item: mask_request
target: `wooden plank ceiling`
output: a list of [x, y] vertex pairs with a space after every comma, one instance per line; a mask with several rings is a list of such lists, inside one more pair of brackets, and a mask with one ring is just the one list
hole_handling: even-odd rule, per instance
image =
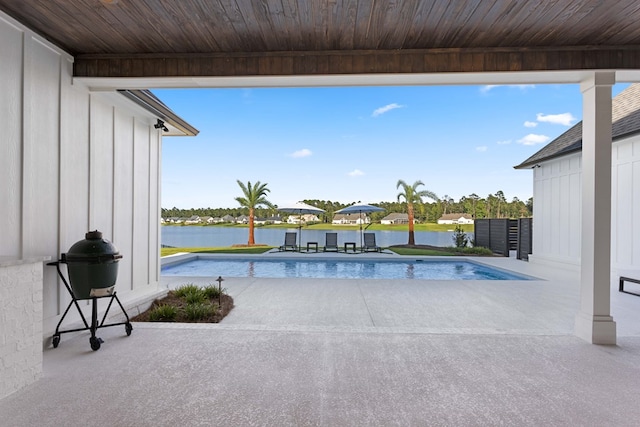
[[76, 76], [101, 77], [268, 75], [506, 71], [601, 69], [640, 69], [640, 3], [636, 0], [464, 0], [385, 0], [23, 0], [0, 0], [0, 9], [75, 56]]

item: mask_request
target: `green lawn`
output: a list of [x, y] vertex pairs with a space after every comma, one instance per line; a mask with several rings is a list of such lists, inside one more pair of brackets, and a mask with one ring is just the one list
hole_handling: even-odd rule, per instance
[[398, 254], [398, 255], [411, 256], [452, 256], [457, 254], [447, 251], [443, 248], [442, 250], [429, 249], [409, 248], [388, 248], [389, 250]]
[[491, 249], [480, 247], [469, 247], [461, 249], [453, 247], [444, 247], [435, 249], [409, 248], [393, 247], [388, 249], [400, 255], [413, 256], [446, 256], [467, 255], [488, 256], [492, 255]]

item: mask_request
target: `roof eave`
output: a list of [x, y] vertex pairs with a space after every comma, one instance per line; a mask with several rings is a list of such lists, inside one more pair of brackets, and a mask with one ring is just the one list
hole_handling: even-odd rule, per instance
[[[520, 170], [527, 169], [535, 167], [541, 163], [565, 156], [571, 154], [582, 151], [582, 140], [575, 142], [580, 142], [580, 145], [578, 147], [558, 152], [548, 156], [539, 158], [529, 161], [528, 160], [518, 165], [514, 166], [514, 169], [518, 169]], [[612, 143], [627, 138], [631, 137], [635, 135], [640, 135], [640, 129], [635, 131], [629, 132], [624, 134], [618, 135], [612, 139]]]
[[170, 127], [176, 129], [182, 136], [195, 136], [200, 132], [198, 130], [176, 114], [156, 97], [148, 90], [141, 90], [125, 89], [123, 90], [118, 90], [118, 92], [153, 114], [163, 121]]
[[529, 161], [526, 161], [520, 164], [513, 167], [515, 169], [521, 170], [533, 168], [540, 165], [540, 163], [548, 161], [581, 151], [581, 146], [570, 150], [563, 151], [544, 157]]

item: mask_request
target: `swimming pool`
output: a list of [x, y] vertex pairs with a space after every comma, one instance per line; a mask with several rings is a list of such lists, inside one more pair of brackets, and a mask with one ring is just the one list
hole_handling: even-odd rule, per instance
[[428, 280], [529, 280], [533, 278], [466, 260], [374, 260], [311, 260], [289, 259], [285, 260], [245, 259], [217, 259], [193, 257], [183, 262], [173, 263], [162, 267], [161, 274], [165, 276], [222, 277], [290, 278], [327, 278], [350, 279], [405, 279]]

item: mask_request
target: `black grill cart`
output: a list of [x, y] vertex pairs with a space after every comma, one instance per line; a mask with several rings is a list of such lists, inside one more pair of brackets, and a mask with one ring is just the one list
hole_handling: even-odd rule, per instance
[[[124, 325], [128, 337], [133, 329], [130, 320], [115, 291], [115, 283], [117, 278], [118, 262], [122, 257], [111, 242], [102, 238], [102, 233], [96, 230], [86, 233], [85, 239], [74, 244], [67, 253], [63, 253], [58, 261], [48, 263], [47, 265], [56, 267], [58, 274], [72, 298], [57, 326], [52, 339], [53, 348], [59, 347], [60, 334], [87, 330], [91, 330], [90, 344], [93, 351], [99, 350], [103, 340], [95, 335], [98, 328]], [[61, 325], [73, 304], [77, 309], [85, 327], [66, 330], [60, 330]], [[107, 316], [114, 300], [115, 300], [124, 314], [127, 321], [122, 322], [105, 324]], [[91, 324], [88, 323], [78, 303], [79, 300], [88, 300], [92, 300], [92, 313]], [[98, 308], [98, 299], [109, 298], [109, 303], [102, 319], [99, 323], [97, 316]], [[66, 280], [60, 267], [62, 263], [66, 265], [69, 281]]]

